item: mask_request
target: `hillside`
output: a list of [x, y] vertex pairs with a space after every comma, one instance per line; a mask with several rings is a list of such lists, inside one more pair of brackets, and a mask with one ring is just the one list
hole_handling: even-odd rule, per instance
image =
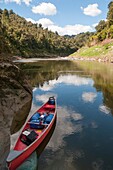
[[113, 1], [111, 1], [108, 5], [108, 11], [107, 15], [106, 20], [101, 20], [96, 27], [95, 26], [96, 32], [94, 34], [89, 37], [89, 42], [83, 47], [76, 52], [70, 55], [69, 57], [71, 57], [84, 60], [97, 60], [107, 62], [105, 61], [113, 62]]
[[94, 61], [96, 60], [106, 62], [113, 62], [113, 39], [111, 40], [107, 41], [109, 42], [103, 41], [102, 43], [94, 45], [95, 46], [89, 47], [83, 47], [76, 52], [70, 55], [69, 57], [74, 59], [77, 58], [75, 59], [86, 60], [94, 60]]
[[19, 16], [16, 14], [11, 10], [3, 9], [5, 10], [0, 9], [0, 55], [3, 56], [13, 56], [34, 57], [42, 57], [46, 56], [50, 57], [61, 56], [66, 56], [76, 51], [85, 44], [88, 40], [89, 36], [94, 34], [88, 32], [86, 33], [82, 33], [78, 35], [68, 36], [61, 36], [56, 32], [54, 33], [50, 31], [46, 28], [46, 29], [43, 28], [41, 24], [34, 24], [30, 22], [28, 22], [23, 18]]
[[73, 46], [73, 44], [70, 39], [68, 39], [64, 37], [59, 36], [57, 32], [55, 33], [52, 32], [47, 29], [43, 29], [42, 25], [41, 24], [37, 25], [38, 24], [33, 24], [30, 22], [28, 22], [23, 18], [14, 13], [12, 10], [9, 11], [5, 9], [6, 10], [0, 10], [0, 44], [1, 48], [0, 49], [0, 53], [7, 53], [13, 55], [17, 55], [27, 57], [47, 56], [51, 54], [52, 55], [59, 55], [63, 56], [71, 53], [77, 50], [76, 46]]
[[14, 56], [20, 56], [28, 58], [33, 57], [48, 57], [67, 56], [71, 54], [73, 54], [70, 56], [91, 58], [92, 57], [96, 59], [105, 57], [104, 58], [108, 57], [107, 58], [102, 60], [111, 60], [110, 57], [112, 57], [112, 49], [113, 43], [112, 45], [113, 33], [113, 1], [111, 1], [108, 5], [108, 11], [107, 15], [106, 20], [101, 20], [96, 27], [95, 26], [96, 31], [92, 33], [88, 32], [70, 36], [69, 35], [61, 36], [59, 35], [57, 31], [54, 33], [46, 28], [46, 29], [43, 28], [41, 24], [34, 24], [25, 20], [25, 18], [21, 17], [20, 16], [16, 14], [11, 10], [4, 9], [4, 10], [0, 9], [0, 60], [1, 58], [5, 59], [10, 58]]
[[23, 18], [14, 13], [12, 10], [9, 11], [5, 9], [6, 10], [0, 10], [0, 54], [8, 54], [21, 56], [28, 57], [50, 56], [64, 56], [69, 54], [77, 50], [77, 49], [76, 45], [73, 44], [72, 39], [67, 38], [65, 37], [59, 36], [57, 32], [55, 33], [52, 32], [47, 29], [43, 29], [42, 25], [41, 24], [37, 25], [38, 24], [33, 24], [30, 22], [28, 22]]

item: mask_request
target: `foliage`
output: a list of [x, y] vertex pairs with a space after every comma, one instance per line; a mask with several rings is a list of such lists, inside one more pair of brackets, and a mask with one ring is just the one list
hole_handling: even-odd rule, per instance
[[96, 58], [103, 56], [107, 56], [108, 58], [108, 52], [110, 56], [111, 54], [112, 56], [113, 50], [112, 46], [113, 48], [113, 42], [109, 42], [111, 43], [106, 43], [102, 45], [96, 45], [89, 48], [88, 47], [84, 47], [78, 50], [78, 51], [71, 55], [71, 56], [82, 57], [96, 57], [94, 58], [98, 57]]
[[69, 37], [73, 42], [74, 45], [75, 43], [78, 49], [82, 47], [82, 46], [86, 46], [84, 45], [88, 44], [89, 41], [91, 36], [95, 34], [92, 32], [87, 32], [85, 33], [81, 33], [74, 36], [75, 35], [69, 36], [70, 35], [65, 35], [65, 37]]
[[105, 20], [101, 20], [97, 26], [95, 28], [97, 32], [101, 32], [106, 26], [106, 24]]
[[59, 36], [58, 32], [53, 33], [53, 32], [48, 30], [47, 27], [45, 30], [42, 26], [42, 24], [33, 24], [30, 22], [28, 22], [23, 18], [17, 15], [11, 10], [8, 11], [7, 9], [1, 10], [0, 8], [0, 47], [1, 45], [0, 53], [11, 53], [12, 55], [28, 57], [42, 57], [47, 56], [45, 57], [65, 56], [70, 54], [76, 51], [81, 47], [86, 44], [89, 38], [92, 33], [86, 32], [88, 33], [82, 33], [78, 35], [70, 37], [71, 36]]
[[112, 37], [113, 39], [113, 25], [111, 25], [109, 29], [111, 39]]
[[81, 33], [75, 36], [74, 39], [77, 45], [78, 49], [81, 48], [81, 47], [86, 45], [87, 44], [88, 44], [90, 36], [91, 36], [95, 33], [89, 32], [85, 32], [87, 33]]
[[113, 1], [112, 1], [108, 4], [108, 8], [109, 10], [107, 14], [108, 26], [111, 27], [109, 26], [113, 25]]
[[42, 25], [41, 24], [37, 25], [38, 24], [33, 24], [30, 22], [28, 22], [23, 18], [15, 14], [12, 10], [8, 11], [7, 9], [1, 10], [0, 8], [0, 53], [10, 53], [13, 55], [17, 55], [26, 57], [30, 57], [49, 56], [63, 56], [68, 55], [78, 49], [74, 43], [72, 39], [61, 36], [59, 36], [57, 32], [55, 33], [52, 32], [47, 29], [43, 29]]
[[105, 20], [101, 20], [97, 26], [95, 27], [96, 31], [95, 36], [91, 36], [93, 37], [91, 39], [97, 43], [104, 40], [108, 38], [111, 39], [113, 38], [113, 1], [112, 1], [108, 4], [108, 9], [107, 18], [106, 22]]
[[70, 36], [66, 35], [64, 36], [60, 36], [57, 31], [54, 33], [46, 28], [47, 29], [43, 29], [42, 24], [34, 24], [30, 22], [28, 22], [23, 18], [19, 16], [16, 14], [11, 10], [4, 9], [4, 10], [0, 9], [0, 54], [2, 53], [9, 54], [18, 56], [29, 57], [42, 57], [46, 56], [47, 57], [66, 56], [75, 52], [82, 47], [87, 45], [89, 47], [100, 42], [101, 42], [106, 39], [112, 39], [113, 37], [113, 1], [111, 1], [108, 5], [108, 7], [107, 20], [101, 20], [97, 26], [95, 27], [96, 31], [95, 33], [85, 32], [87, 33], [81, 33], [75, 36], [76, 35]]

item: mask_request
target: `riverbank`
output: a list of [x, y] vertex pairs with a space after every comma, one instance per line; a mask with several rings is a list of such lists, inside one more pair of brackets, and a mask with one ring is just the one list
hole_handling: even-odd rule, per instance
[[66, 57], [57, 57], [55, 58], [26, 58], [14, 59], [13, 62], [17, 62], [22, 63], [20, 62], [25, 63], [33, 62], [44, 61], [53, 61], [66, 60], [70, 60], [70, 58]]
[[4, 61], [0, 62], [0, 85], [1, 89], [0, 98], [0, 121], [1, 119], [0, 126], [1, 129], [0, 134], [0, 141], [1, 139], [0, 148], [0, 169], [4, 169], [6, 165], [6, 159], [10, 149], [10, 135], [15, 133], [23, 126], [24, 122], [25, 122], [30, 110], [32, 102], [32, 88], [27, 79], [21, 70], [15, 65], [11, 61], [5, 62], [7, 61]]
[[92, 61], [107, 62], [113, 63], [113, 40], [109, 40], [111, 41], [105, 41], [100, 44], [92, 46], [93, 47], [84, 47], [80, 49], [76, 52], [70, 55], [69, 58], [69, 59], [74, 60], [81, 60]]

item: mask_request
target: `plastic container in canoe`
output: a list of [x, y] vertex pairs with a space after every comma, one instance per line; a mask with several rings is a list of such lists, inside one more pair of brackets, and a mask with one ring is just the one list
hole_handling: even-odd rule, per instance
[[55, 105], [55, 98], [54, 97], [50, 97], [48, 103], [51, 105]]
[[[40, 121], [42, 121], [40, 118], [40, 114], [38, 113], [36, 113], [31, 117], [30, 122], [30, 128], [38, 129], [42, 129], [43, 127], [43, 126]], [[51, 122], [54, 115], [52, 114], [46, 115], [45, 113], [45, 116], [43, 120], [43, 124], [49, 124]]]

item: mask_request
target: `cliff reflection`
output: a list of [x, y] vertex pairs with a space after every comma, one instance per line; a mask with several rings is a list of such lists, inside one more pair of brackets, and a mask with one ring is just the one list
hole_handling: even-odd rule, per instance
[[10, 129], [11, 135], [19, 131], [25, 122], [27, 117], [29, 113], [30, 107], [31, 109], [31, 101], [28, 101], [19, 111], [19, 113], [14, 115]]

